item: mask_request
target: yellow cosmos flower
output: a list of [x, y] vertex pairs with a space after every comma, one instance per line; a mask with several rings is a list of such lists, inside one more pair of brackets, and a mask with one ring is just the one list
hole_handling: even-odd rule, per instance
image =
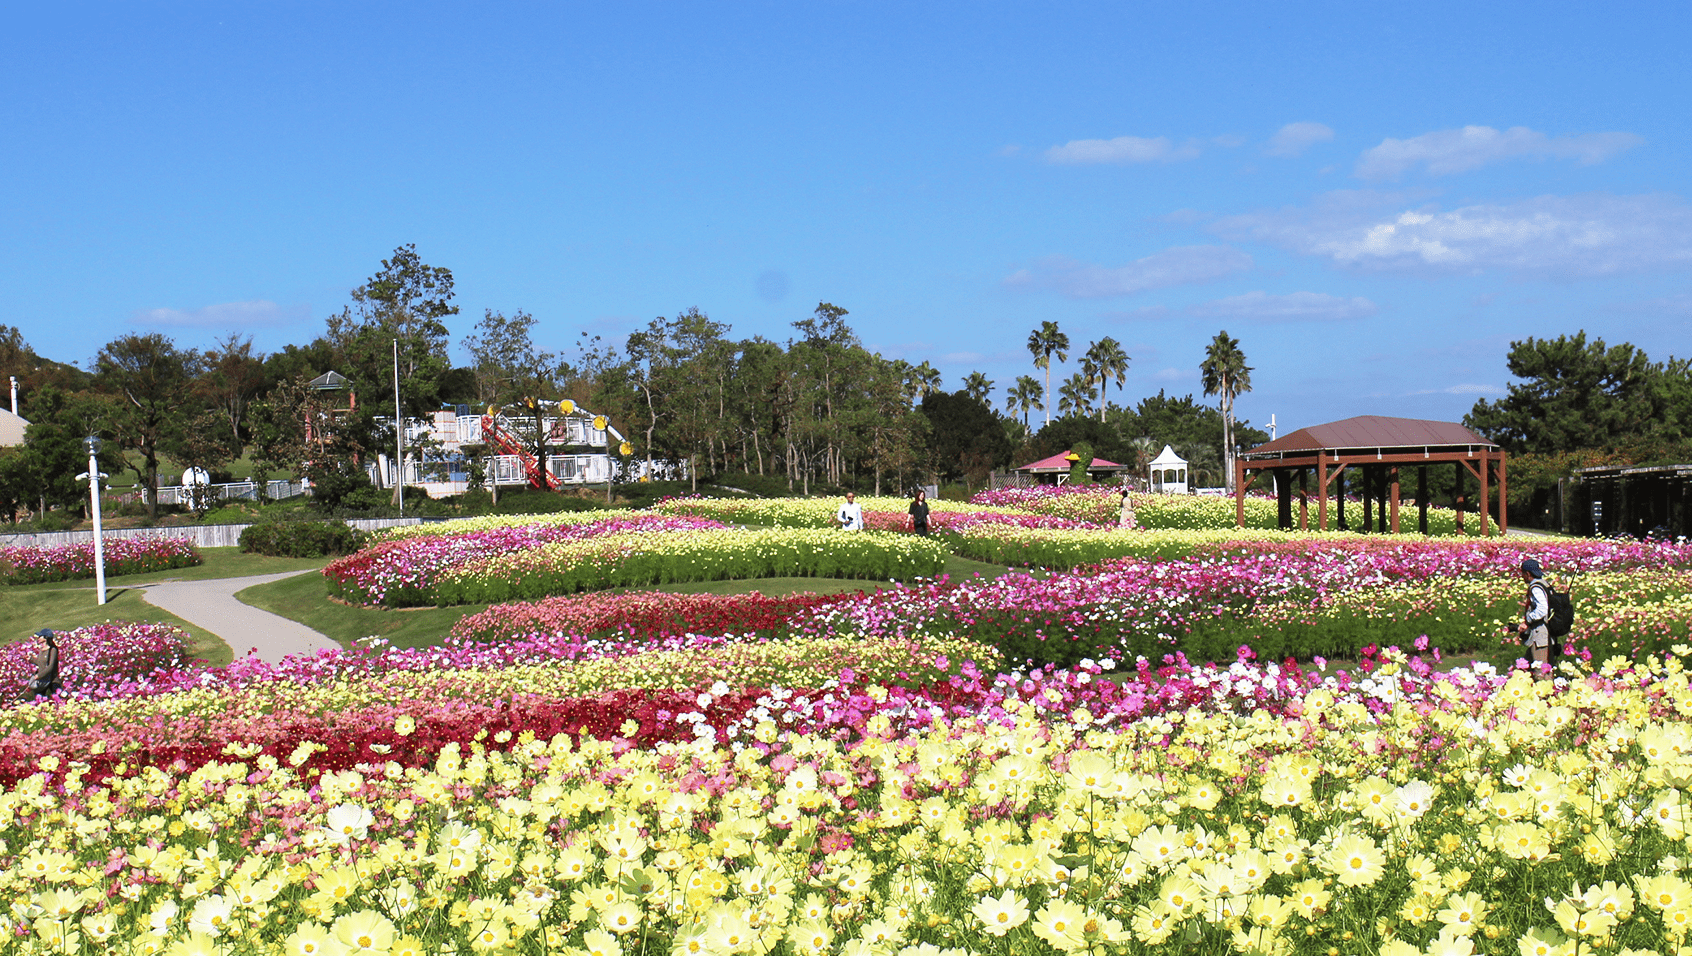
[[369, 909], [345, 915], [337, 919], [332, 927], [334, 938], [352, 954], [373, 953], [387, 953], [396, 938], [396, 928], [393, 923], [380, 913]]
[[1365, 886], [1375, 883], [1384, 872], [1385, 857], [1372, 839], [1358, 834], [1347, 834], [1340, 838], [1324, 858], [1324, 865], [1345, 886]]
[[1027, 904], [1014, 889], [1007, 889], [998, 897], [985, 896], [971, 908], [971, 912], [984, 924], [985, 929], [990, 935], [1001, 936], [1027, 921], [1030, 914]]

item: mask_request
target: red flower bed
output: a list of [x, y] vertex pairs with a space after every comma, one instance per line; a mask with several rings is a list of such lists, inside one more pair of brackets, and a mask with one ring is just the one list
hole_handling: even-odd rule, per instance
[[744, 634], [782, 629], [794, 615], [812, 609], [861, 598], [861, 591], [830, 595], [798, 594], [785, 597], [768, 597], [756, 592], [738, 595], [682, 594], [647, 592], [615, 595], [587, 594], [497, 605], [484, 612], [464, 617], [451, 632], [457, 638], [486, 642], [521, 639], [532, 635], [613, 633], [644, 637], [661, 637], [688, 634]]

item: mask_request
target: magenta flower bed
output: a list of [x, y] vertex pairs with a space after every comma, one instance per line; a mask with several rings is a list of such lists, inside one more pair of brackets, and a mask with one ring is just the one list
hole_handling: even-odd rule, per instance
[[[93, 542], [53, 547], [0, 547], [0, 582], [19, 585], [68, 580], [93, 578], [96, 574]], [[106, 574], [112, 576], [144, 573], [197, 565], [203, 560], [194, 544], [185, 538], [146, 537], [142, 538], [108, 538], [103, 543]]]
[[560, 525], [540, 523], [459, 534], [407, 538], [381, 543], [330, 563], [323, 571], [332, 590], [348, 600], [364, 604], [431, 604], [426, 594], [442, 573], [450, 569], [475, 560], [537, 548], [551, 542], [586, 539], [633, 531], [675, 531], [725, 528], [720, 522], [700, 518], [644, 515], [577, 524]]
[[[55, 632], [60, 649], [60, 669], [62, 688], [59, 696], [68, 699], [94, 700], [128, 696], [174, 674], [177, 679], [203, 673], [203, 661], [188, 656], [188, 634], [173, 625], [129, 622], [111, 622]], [[0, 647], [0, 706], [13, 704], [26, 681], [34, 677], [36, 657], [45, 649], [45, 641], [35, 636]]]

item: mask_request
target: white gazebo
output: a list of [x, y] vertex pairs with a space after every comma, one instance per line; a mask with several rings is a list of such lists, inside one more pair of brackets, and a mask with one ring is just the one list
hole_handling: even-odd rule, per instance
[[1177, 454], [1170, 445], [1166, 444], [1161, 452], [1149, 465], [1150, 490], [1154, 493], [1188, 494], [1188, 462]]

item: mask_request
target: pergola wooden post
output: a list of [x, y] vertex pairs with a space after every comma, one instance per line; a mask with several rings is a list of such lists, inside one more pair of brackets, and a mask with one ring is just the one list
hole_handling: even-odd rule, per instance
[[1307, 531], [1309, 527], [1307, 477], [1308, 479], [1309, 468], [1302, 468], [1298, 470], [1299, 480], [1299, 527], [1301, 531]]
[[1400, 495], [1400, 484], [1399, 469], [1396, 464], [1390, 467], [1390, 526], [1392, 534], [1398, 534], [1400, 530], [1399, 517]]
[[1277, 525], [1284, 529], [1292, 529], [1292, 473], [1298, 472], [1299, 529], [1310, 528], [1308, 480], [1313, 476], [1317, 484], [1316, 528], [1328, 531], [1328, 499], [1332, 482], [1338, 530], [1349, 530], [1346, 509], [1346, 471], [1355, 466], [1361, 471], [1362, 524], [1356, 530], [1366, 533], [1403, 533], [1403, 467], [1417, 465], [1418, 530], [1427, 534], [1428, 487], [1427, 465], [1452, 461], [1457, 479], [1458, 529], [1463, 529], [1462, 507], [1468, 499], [1462, 473], [1466, 470], [1480, 482], [1482, 535], [1489, 533], [1491, 485], [1498, 485], [1499, 511], [1496, 519], [1500, 530], [1507, 530], [1507, 457], [1502, 449], [1459, 424], [1370, 416], [1302, 429], [1244, 453], [1235, 459], [1236, 525], [1244, 526], [1244, 495], [1258, 476], [1273, 471], [1277, 480]]
[[1465, 531], [1465, 522], [1463, 508], [1465, 503], [1464, 484], [1464, 469], [1462, 461], [1457, 461], [1454, 465], [1455, 482], [1454, 487], [1454, 499], [1455, 529], [1459, 534]]
[[1419, 516], [1418, 521], [1419, 534], [1428, 535], [1428, 514], [1429, 499], [1427, 483], [1427, 465], [1420, 465], [1417, 470], [1418, 474], [1418, 483], [1417, 500]]
[[1327, 523], [1328, 497], [1327, 493], [1328, 477], [1327, 458], [1322, 455], [1317, 455], [1318, 523], [1319, 530], [1324, 532], [1328, 530]]

